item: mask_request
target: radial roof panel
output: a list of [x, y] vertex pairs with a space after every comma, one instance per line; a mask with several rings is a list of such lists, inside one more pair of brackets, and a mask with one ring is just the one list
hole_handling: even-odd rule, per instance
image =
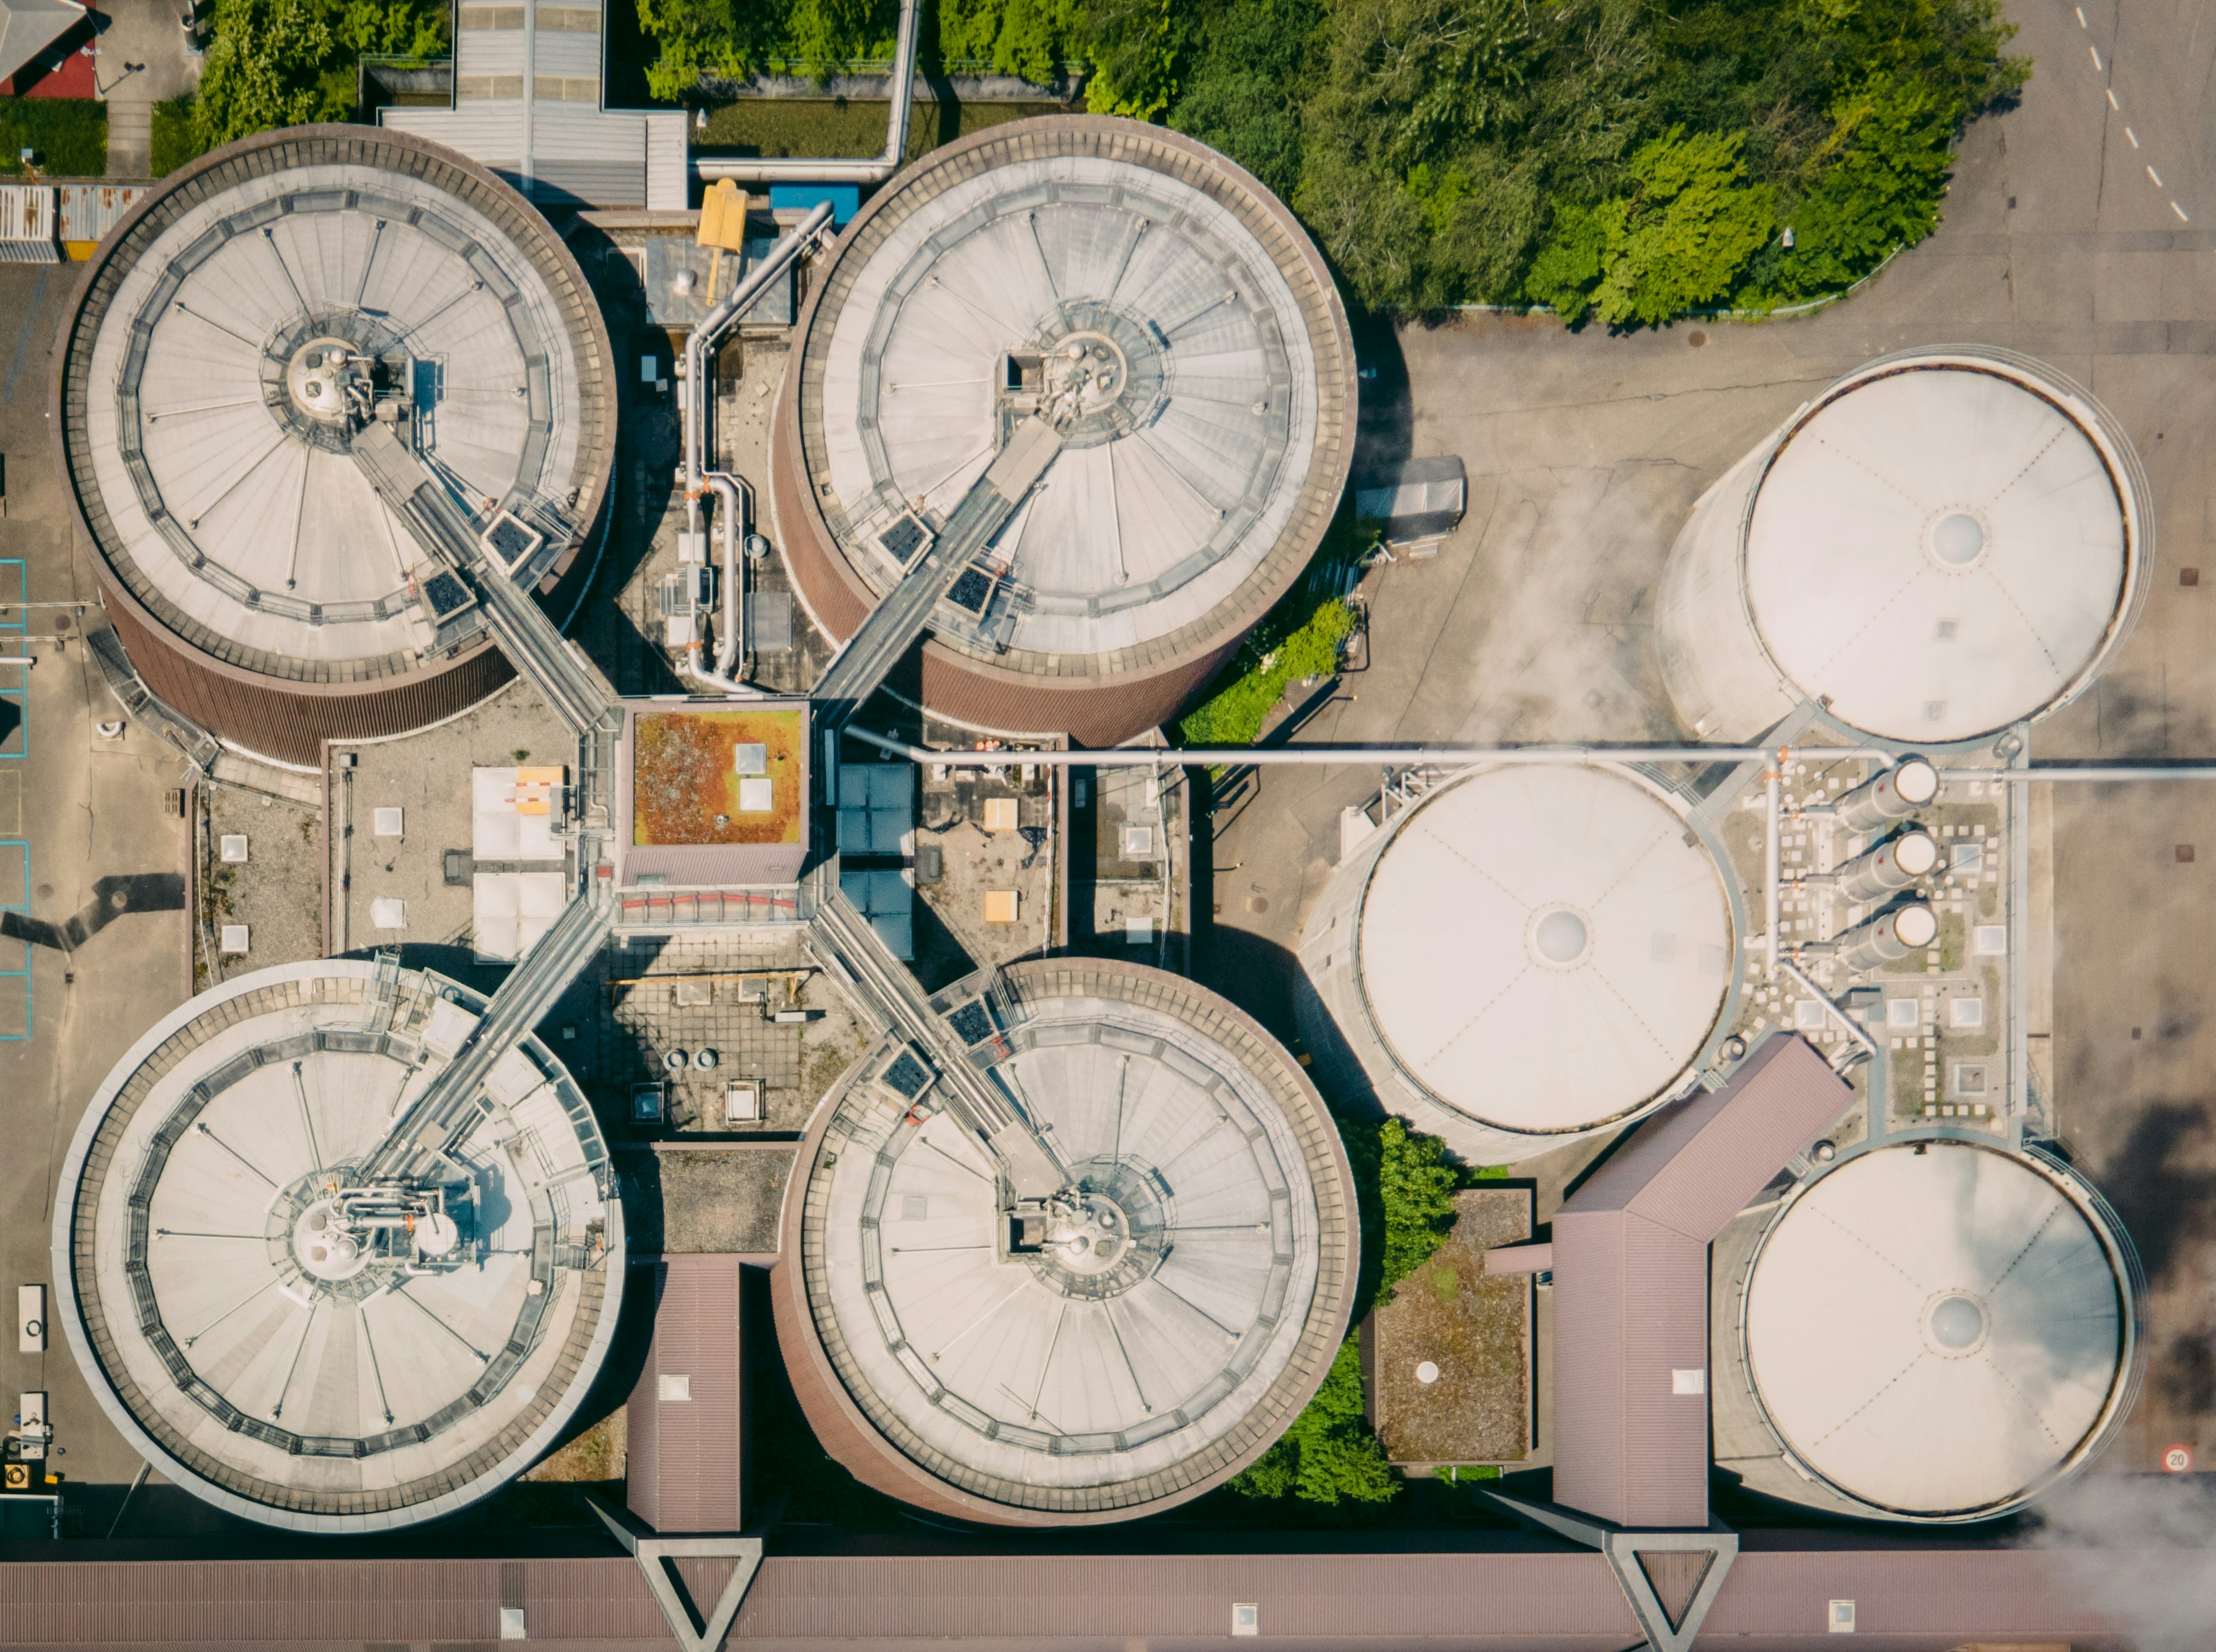
[[841, 1391], [874, 1435], [874, 1451], [906, 1465], [900, 1494], [976, 1518], [1041, 1525], [1129, 1518], [1185, 1500], [1234, 1473], [1274, 1440], [1313, 1393], [1345, 1329], [1354, 1260], [1351, 1204], [1336, 1135], [1314, 1093], [1279, 1049], [1211, 994], [1151, 969], [1105, 965], [1018, 966], [991, 1080], [1022, 1103], [1071, 1174], [1070, 1213], [1028, 1246], [1001, 1200], [992, 1160], [927, 1092], [920, 1105], [859, 1073], [834, 1103], [793, 1203], [809, 1327]]
[[451, 1150], [435, 1188], [413, 1203], [351, 1183], [349, 1174], [442, 1069], [484, 1003], [440, 977], [332, 959], [246, 975], [188, 1002], [155, 1027], [120, 1060], [89, 1107], [63, 1171], [53, 1236], [65, 1327], [97, 1398], [127, 1438], [176, 1482], [237, 1514], [296, 1530], [332, 1532], [389, 1529], [446, 1514], [497, 1489], [557, 1436], [592, 1381], [612, 1338], [623, 1274], [623, 1226], [606, 1146], [588, 1106], [557, 1060], [533, 1039], [507, 1055], [486, 1082], [490, 1107]]
[[566, 551], [592, 521], [606, 482], [613, 435], [606, 336], [576, 265], [541, 218], [499, 181], [422, 140], [354, 128], [302, 128], [218, 152], [142, 202], [89, 286], [70, 336], [64, 441], [83, 520], [114, 578], [151, 615], [192, 647], [249, 672], [311, 684], [348, 684], [407, 675], [454, 644], [416, 593], [427, 575], [422, 549], [375, 494], [351, 456], [344, 391], [331, 369], [342, 356], [366, 365], [379, 397], [410, 404], [417, 449], [468, 512], [513, 509]]
[[1402, 819], [1372, 872], [1356, 919], [1358, 972], [1364, 1008], [1396, 1065], [1411, 1086], [1462, 1114], [1507, 1131], [1536, 1134], [1580, 1131], [1634, 1111], [1667, 1092], [1700, 1053], [1720, 1010], [1731, 977], [1729, 904], [1714, 861], [1672, 808], [1637, 780], [1582, 766], [1494, 767], [1450, 784]]
[[966, 146], [974, 152], [906, 172], [853, 231], [803, 336], [800, 432], [808, 500], [851, 570], [875, 593], [889, 589], [898, 571], [876, 539], [908, 510], [933, 522], [950, 514], [1005, 441], [1012, 378], [1074, 349], [1092, 352], [1113, 393], [1076, 431], [987, 554], [1007, 570], [1011, 602], [970, 622], [942, 606], [933, 634], [950, 647], [1016, 669], [1110, 671], [1142, 666], [1250, 625], [1313, 552], [1345, 477], [1351, 354], [1337, 307], [1317, 300], [1320, 266], [1298, 230], [1252, 178], [1198, 145], [1118, 121], [1056, 118]]
[[1788, 428], [1759, 483], [1745, 531], [1745, 597], [1764, 647], [1800, 696], [1823, 700], [1843, 723], [1890, 739], [1930, 742], [1969, 738], [2040, 713], [2075, 690], [2117, 635], [2130, 603], [2139, 531], [2123, 459], [2100, 428], [2096, 410], [2028, 370], [2002, 361], [1938, 358], [1894, 364], [1846, 381]]
[[2120, 1230], [2069, 1174], [2046, 1163], [1964, 1142], [1936, 1141], [1878, 1149], [1844, 1162], [1788, 1205], [1757, 1251], [1747, 1288], [1743, 1326], [1749, 1368], [1763, 1408], [1788, 1452], [1840, 1493], [1882, 1513], [1927, 1518], [1974, 1518], [2005, 1511], [2089, 1458], [2121, 1403], [2133, 1356], [2131, 1267]]

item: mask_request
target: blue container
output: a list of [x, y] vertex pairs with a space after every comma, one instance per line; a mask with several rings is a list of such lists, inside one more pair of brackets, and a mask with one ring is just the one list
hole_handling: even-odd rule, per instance
[[791, 209], [804, 212], [827, 201], [832, 205], [834, 226], [843, 227], [859, 210], [859, 188], [849, 185], [791, 184], [771, 186], [770, 204], [773, 211]]

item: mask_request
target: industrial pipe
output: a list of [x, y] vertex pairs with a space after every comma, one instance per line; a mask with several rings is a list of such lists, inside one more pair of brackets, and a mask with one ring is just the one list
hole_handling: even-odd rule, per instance
[[[1708, 746], [1645, 747], [1491, 747], [1292, 745], [1278, 747], [1116, 748], [1096, 749], [939, 749], [916, 745], [851, 724], [843, 731], [853, 738], [914, 761], [972, 767], [1004, 765], [1013, 761], [1052, 767], [1105, 767], [1149, 766], [1165, 762], [1186, 766], [1388, 765], [1502, 763], [1563, 764], [1681, 762], [1690, 763], [1737, 763], [1764, 759], [1770, 754], [1758, 748]], [[1889, 755], [1871, 748], [1793, 748], [1794, 756], [1821, 760], [1889, 760]]]
[[[705, 668], [700, 658], [705, 644], [697, 638], [686, 645], [686, 670], [692, 679], [735, 696], [754, 697], [760, 692], [729, 675], [739, 649], [742, 617], [743, 593], [739, 582], [737, 546], [752, 514], [751, 486], [727, 472], [707, 472], [703, 479], [717, 496], [722, 551], [722, 584], [719, 641], [713, 671]], [[745, 489], [745, 507], [742, 510], [741, 490]]]
[[1793, 979], [1813, 995], [1822, 1006], [1829, 1017], [1836, 1021], [1874, 1059], [1880, 1051], [1872, 1037], [1844, 1011], [1825, 991], [1789, 959], [1781, 960], [1782, 966]]
[[1778, 761], [1765, 772], [1765, 805], [1766, 824], [1765, 854], [1765, 951], [1768, 976], [1774, 980], [1779, 964], [1778, 933], [1781, 921], [1780, 879], [1781, 829], [1780, 816], [1782, 771], [1785, 755], [1781, 751]]
[[825, 157], [695, 157], [691, 163], [695, 176], [709, 181], [837, 183], [869, 186], [883, 182], [904, 160], [910, 121], [917, 52], [919, 0], [902, 0], [896, 38], [887, 139], [884, 149], [875, 158], [860, 160]]

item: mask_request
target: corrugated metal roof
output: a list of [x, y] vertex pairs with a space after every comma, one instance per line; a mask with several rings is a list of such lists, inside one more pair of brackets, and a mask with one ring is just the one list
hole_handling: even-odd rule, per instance
[[[652, 1342], [628, 1408], [627, 1502], [630, 1509], [661, 1533], [736, 1532], [742, 1526], [743, 1347], [741, 1324], [741, 1264], [734, 1254], [668, 1255], [653, 1267], [654, 1323]], [[687, 1587], [698, 1602], [705, 1597], [688, 1575]], [[722, 1584], [719, 1579], [704, 1599], [712, 1602]]]
[[1708, 1519], [1708, 1245], [1786, 1162], [1853, 1104], [1853, 1093], [1805, 1039], [1780, 1032], [1754, 1051], [1723, 1089], [1678, 1101], [1658, 1114], [1562, 1205], [1553, 1224], [1555, 1295], [1555, 1501], [1632, 1528], [1703, 1526]]
[[1661, 1111], [1565, 1203], [1565, 1211], [1628, 1211], [1707, 1244], [1785, 1164], [1855, 1103], [1854, 1094], [1806, 1039], [1775, 1033], [1745, 1059], [1722, 1090], [1698, 1093]]
[[[1234, 1601], [1258, 1604], [1263, 1634], [1351, 1646], [1423, 1640], [1558, 1652], [1616, 1652], [1639, 1633], [1601, 1555], [1521, 1548], [1511, 1551], [1385, 1554], [775, 1556], [765, 1560], [731, 1631], [734, 1645], [935, 1639], [1060, 1648], [1116, 1641], [1222, 1638]], [[636, 1562], [621, 1555], [520, 1560], [15, 1561], [0, 1569], [0, 1645], [493, 1642], [502, 1604], [520, 1602], [530, 1640], [661, 1650], [674, 1643]], [[2079, 1647], [2121, 1645], [2124, 1629], [2085, 1579], [2114, 1559], [2079, 1550], [1874, 1546], [1844, 1533], [1762, 1532], [1749, 1538], [1703, 1627], [1703, 1639], [1780, 1649], [1837, 1648], [1824, 1630], [1829, 1600], [1855, 1600], [1858, 1630], [1896, 1652], [1943, 1652], [1967, 1640], [2065, 1640]], [[2149, 1594], [2198, 1588], [2206, 1551], [2154, 1549], [2133, 1556], [2133, 1578]], [[723, 1564], [679, 1562], [697, 1601]]]

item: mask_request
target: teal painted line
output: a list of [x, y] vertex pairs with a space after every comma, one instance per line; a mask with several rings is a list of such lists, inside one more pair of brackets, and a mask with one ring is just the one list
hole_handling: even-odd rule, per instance
[[[13, 958], [14, 946], [21, 946], [21, 968], [0, 968], [0, 983], [20, 977], [23, 983], [23, 1014], [22, 1032], [0, 1029], [0, 1042], [19, 1042], [30, 1040], [35, 1023], [33, 1008], [34, 983], [30, 944], [26, 941], [0, 943], [0, 959]], [[0, 910], [29, 911], [31, 883], [31, 846], [27, 840], [0, 840], [0, 850], [20, 849], [22, 881], [21, 891], [0, 889]]]
[[[21, 761], [28, 756], [28, 667], [0, 667], [0, 671], [13, 675], [15, 681], [0, 688], [0, 699], [15, 701], [19, 713], [15, 730], [7, 737], [15, 749], [0, 750], [0, 762]], [[0, 607], [24, 602], [27, 593], [27, 564], [23, 558], [0, 558]], [[0, 638], [28, 634], [28, 610], [17, 605], [13, 611], [21, 617], [0, 623]], [[11, 572], [13, 593], [7, 592]], [[0, 970], [1, 976], [10, 972]]]

